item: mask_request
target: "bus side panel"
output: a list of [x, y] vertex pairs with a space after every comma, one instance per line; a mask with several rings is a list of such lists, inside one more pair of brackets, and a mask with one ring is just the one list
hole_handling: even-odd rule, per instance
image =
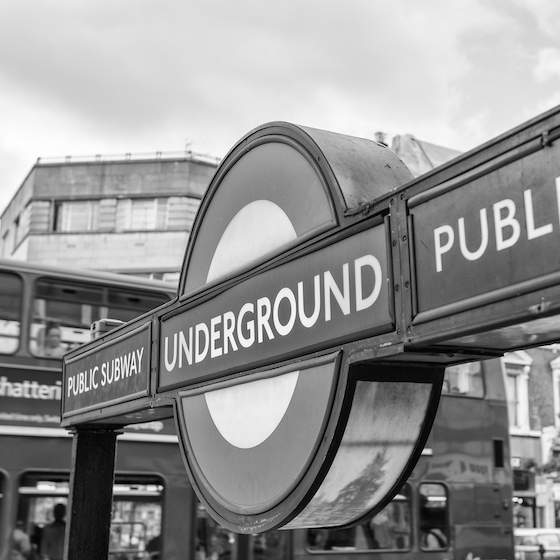
[[17, 477], [24, 470], [70, 470], [72, 438], [41, 438], [14, 436], [0, 436], [0, 464], [2, 468], [13, 473]]
[[184, 474], [167, 476], [167, 486], [170, 490], [165, 493], [165, 503], [163, 515], [163, 548], [162, 559], [177, 560], [188, 558], [195, 558], [196, 507], [197, 503], [195, 496], [187, 476]]
[[174, 443], [152, 443], [123, 441], [118, 443], [117, 450], [117, 461], [116, 470], [120, 472], [161, 474], [165, 485], [162, 516], [162, 526], [163, 530], [162, 541], [163, 546], [162, 557], [166, 560], [177, 560], [194, 557], [195, 530], [196, 524], [196, 498], [184, 467], [178, 444]]
[[468, 558], [485, 560], [490, 559], [502, 559], [513, 560], [513, 533], [507, 528], [496, 526], [482, 525], [455, 525], [455, 541], [454, 546], [455, 550], [454, 559], [461, 560]]

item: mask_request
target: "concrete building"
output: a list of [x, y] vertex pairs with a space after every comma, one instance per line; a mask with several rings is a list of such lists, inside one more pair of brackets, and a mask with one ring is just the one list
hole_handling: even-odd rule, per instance
[[201, 199], [219, 162], [217, 158], [187, 153], [180, 154], [157, 153], [152, 157], [134, 157], [129, 154], [123, 157], [68, 158], [57, 160], [38, 160], [0, 217], [0, 256], [54, 265], [96, 269], [157, 278], [175, 279], [180, 270], [189, 233]]
[[[86, 268], [160, 278], [177, 279], [189, 233], [201, 199], [219, 162], [217, 158], [185, 152], [180, 154], [156, 153], [153, 157], [125, 155], [121, 157], [101, 156], [85, 158], [39, 159], [0, 217], [0, 256], [46, 264]], [[392, 148], [417, 176], [456, 156], [458, 152], [420, 141], [410, 135], [394, 137]]]
[[391, 150], [395, 152], [406, 164], [415, 177], [419, 176], [459, 156], [461, 152], [420, 140], [409, 133], [404, 135], [397, 135], [392, 138], [391, 145]]

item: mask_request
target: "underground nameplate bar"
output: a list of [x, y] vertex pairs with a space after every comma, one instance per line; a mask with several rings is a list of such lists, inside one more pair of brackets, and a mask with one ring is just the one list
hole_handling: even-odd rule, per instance
[[411, 210], [413, 218], [415, 263], [417, 283], [418, 311], [422, 312], [470, 298], [486, 294], [527, 281], [538, 281], [539, 277], [560, 272], [558, 249], [560, 245], [560, 142], [524, 157], [479, 178], [468, 184], [426, 201]]
[[148, 394], [150, 357], [150, 323], [132, 333], [70, 360], [64, 364], [63, 387], [63, 407], [64, 415], [106, 405], [127, 398]]
[[249, 369], [251, 364], [275, 359], [287, 354], [310, 348], [328, 347], [333, 341], [350, 340], [359, 333], [387, 331], [392, 324], [389, 302], [386, 240], [385, 225], [379, 225], [245, 281], [210, 300], [162, 322], [160, 341], [160, 388], [210, 377], [222, 371], [238, 368]]

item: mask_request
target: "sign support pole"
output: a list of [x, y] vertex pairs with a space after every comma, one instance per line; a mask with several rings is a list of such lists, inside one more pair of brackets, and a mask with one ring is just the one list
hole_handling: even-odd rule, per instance
[[116, 453], [116, 438], [119, 433], [114, 426], [96, 426], [95, 428], [87, 427], [78, 427], [73, 431], [72, 468], [70, 480], [69, 498], [67, 514], [67, 524], [64, 551], [64, 560], [97, 560], [108, 557], [109, 551], [113, 488]]
[[246, 534], [237, 535], [238, 542], [237, 549], [238, 557], [247, 560], [253, 560], [252, 541], [252, 535]]

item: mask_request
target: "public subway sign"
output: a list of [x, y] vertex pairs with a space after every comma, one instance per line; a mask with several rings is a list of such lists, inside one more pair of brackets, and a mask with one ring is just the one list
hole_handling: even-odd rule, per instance
[[160, 317], [157, 392], [174, 392], [180, 444], [193, 488], [209, 513], [221, 524], [237, 532], [256, 533], [280, 527], [343, 526], [358, 522], [387, 503], [411, 471], [427, 437], [441, 389], [442, 364], [389, 364], [380, 357], [395, 356], [401, 347], [394, 279], [401, 278], [395, 200], [387, 195], [412, 177], [399, 159], [385, 147], [371, 141], [279, 123], [260, 127], [243, 138], [223, 160], [202, 202], [190, 237], [179, 287], [180, 300]]
[[[462, 359], [446, 350], [445, 359], [424, 354], [405, 356], [405, 298], [410, 297], [408, 263], [404, 257], [407, 244], [404, 184], [412, 180], [410, 172], [390, 149], [373, 141], [282, 123], [269, 123], [250, 132], [235, 145], [218, 168], [203, 199], [189, 239], [176, 300], [64, 356], [62, 425], [141, 422], [173, 405], [181, 450], [190, 480], [202, 504], [216, 521], [236, 532], [257, 533], [278, 528], [347, 527], [372, 516], [391, 500], [411, 473], [427, 440], [441, 392], [445, 360]], [[442, 257], [447, 241], [441, 240]]]
[[228, 370], [260, 363], [274, 356], [276, 360], [282, 356], [301, 352], [307, 348], [327, 348], [337, 342], [342, 342], [391, 328], [392, 316], [389, 300], [386, 227], [383, 223], [324, 248], [252, 277], [209, 300], [163, 322], [161, 331], [160, 376], [160, 387], [197, 381], [219, 375]]
[[409, 190], [407, 204], [409, 210], [412, 244], [415, 307], [411, 339], [423, 343], [429, 338], [442, 344], [506, 349], [550, 342], [558, 331], [555, 288], [560, 282], [560, 144], [555, 139], [558, 135], [558, 110], [551, 118], [539, 120], [530, 127], [518, 131], [515, 144], [509, 137], [481, 153], [466, 157], [461, 172], [431, 188], [423, 189], [421, 182]]
[[371, 517], [389, 502], [413, 470], [427, 439], [438, 404], [445, 365], [529, 346], [560, 341], [560, 112], [560, 107], [415, 181], [395, 153], [372, 141], [284, 123], [264, 124], [243, 137], [224, 158], [206, 192], [189, 237], [177, 299], [64, 356], [62, 425], [142, 422], [173, 407], [185, 467], [198, 498], [215, 521], [236, 532], [257, 533], [278, 528], [348, 527]]
[[116, 342], [109, 342], [65, 361], [64, 376], [62, 391], [63, 409], [66, 415], [81, 413], [104, 406], [147, 395], [149, 386], [150, 351], [151, 339], [150, 329], [152, 325], [148, 323], [137, 329], [128, 333]]

